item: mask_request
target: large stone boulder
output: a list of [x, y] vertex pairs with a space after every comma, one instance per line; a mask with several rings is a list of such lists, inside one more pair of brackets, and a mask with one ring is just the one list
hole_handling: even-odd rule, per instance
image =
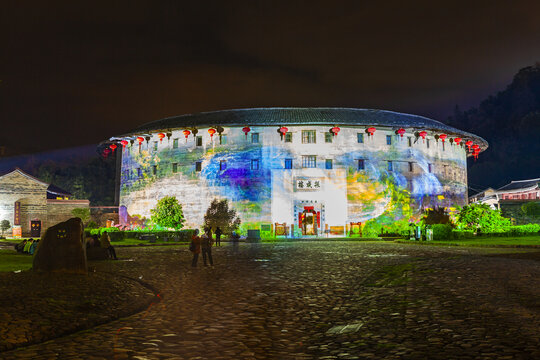
[[77, 218], [72, 218], [64, 222], [55, 225], [47, 229], [45, 234], [40, 242], [33, 260], [33, 270], [35, 271], [76, 273], [83, 274], [87, 274], [87, 266], [85, 250], [83, 240], [83, 227], [81, 219]]

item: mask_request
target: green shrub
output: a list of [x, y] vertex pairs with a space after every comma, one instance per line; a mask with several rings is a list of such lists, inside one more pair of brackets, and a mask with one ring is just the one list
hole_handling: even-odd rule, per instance
[[517, 225], [509, 226], [505, 228], [505, 235], [510, 236], [524, 236], [538, 234], [540, 231], [540, 224], [528, 224], [524, 225]]
[[505, 228], [511, 225], [511, 223], [509, 219], [502, 217], [500, 211], [491, 209], [489, 205], [485, 204], [470, 204], [472, 205], [467, 205], [462, 208], [457, 215], [456, 224], [460, 230], [472, 230], [478, 233], [500, 233], [505, 231]]
[[451, 238], [453, 227], [449, 224], [432, 224], [431, 227], [433, 231], [433, 240], [446, 240]]
[[467, 239], [474, 238], [475, 236], [474, 231], [470, 230], [459, 230], [453, 229], [451, 232], [451, 238], [460, 240], [461, 239]]

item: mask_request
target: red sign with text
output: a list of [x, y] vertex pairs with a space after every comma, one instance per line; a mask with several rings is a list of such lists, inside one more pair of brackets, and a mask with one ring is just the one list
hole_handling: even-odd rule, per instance
[[15, 202], [14, 207], [14, 225], [21, 225], [21, 206], [20, 202]]

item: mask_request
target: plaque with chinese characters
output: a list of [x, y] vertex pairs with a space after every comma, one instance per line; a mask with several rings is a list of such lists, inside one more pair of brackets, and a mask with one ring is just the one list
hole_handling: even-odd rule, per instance
[[314, 178], [308, 179], [304, 178], [302, 179], [295, 179], [295, 187], [296, 191], [314, 191], [321, 190], [323, 185], [323, 181], [322, 179]]

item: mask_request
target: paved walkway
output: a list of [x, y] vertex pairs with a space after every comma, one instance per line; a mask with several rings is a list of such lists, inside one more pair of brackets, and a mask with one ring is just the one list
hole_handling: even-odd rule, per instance
[[114, 273], [145, 281], [157, 289], [162, 300], [141, 313], [51, 341], [0, 354], [3, 359], [307, 359], [377, 359], [382, 358], [429, 359], [540, 359], [540, 268], [537, 254], [504, 255], [515, 250], [472, 249], [418, 246], [389, 243], [332, 242], [295, 242], [272, 244], [242, 244], [236, 249], [229, 245], [214, 249], [215, 267], [189, 268], [190, 255], [185, 247], [123, 248], [118, 255], [126, 261], [96, 263], [96, 271]]

